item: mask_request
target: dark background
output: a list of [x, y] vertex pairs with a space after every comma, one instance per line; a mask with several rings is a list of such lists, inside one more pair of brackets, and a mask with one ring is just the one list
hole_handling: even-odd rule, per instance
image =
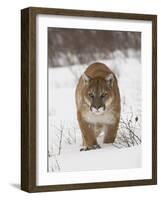
[[55, 28], [51, 27], [53, 28], [48, 28], [48, 66], [51, 67], [70, 66], [68, 65], [83, 64], [88, 63], [95, 60], [99, 60], [108, 59], [114, 52], [119, 50], [124, 56], [128, 57], [129, 49], [136, 51], [140, 51], [141, 47], [141, 32], [117, 31], [98, 30], [76, 29]]

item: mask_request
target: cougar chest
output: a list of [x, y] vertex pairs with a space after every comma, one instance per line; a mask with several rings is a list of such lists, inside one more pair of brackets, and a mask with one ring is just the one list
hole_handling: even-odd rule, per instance
[[105, 112], [101, 114], [97, 114], [90, 112], [92, 111], [89, 111], [81, 113], [83, 114], [83, 119], [87, 122], [93, 124], [98, 124], [96, 123], [103, 124], [111, 124], [115, 123], [115, 118], [112, 112], [113, 111], [105, 111]]

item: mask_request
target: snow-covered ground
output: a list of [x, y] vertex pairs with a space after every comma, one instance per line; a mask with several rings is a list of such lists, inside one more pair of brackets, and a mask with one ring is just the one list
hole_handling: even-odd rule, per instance
[[[66, 151], [59, 156], [56, 156], [50, 157], [50, 171], [62, 171], [66, 172], [69, 171], [73, 171], [94, 170], [99, 170], [124, 169], [137, 168], [141, 167], [141, 146], [136, 146], [129, 148], [123, 148], [119, 149], [110, 144], [103, 144], [101, 148], [101, 149], [80, 152], [78, 146], [76, 145], [70, 145], [69, 150], [67, 147]], [[55, 160], [57, 160], [57, 164], [56, 162]]]
[[120, 169], [135, 168], [141, 167], [141, 63], [137, 56], [132, 55], [126, 58], [119, 52], [115, 52], [115, 54], [108, 60], [101, 61], [111, 68], [118, 78], [118, 84], [120, 89], [122, 109], [121, 112], [121, 120], [117, 138], [114, 144], [102, 144], [103, 136], [102, 134], [98, 139], [99, 143], [102, 148], [95, 150], [83, 152], [79, 151], [81, 147], [82, 141], [80, 130], [77, 121], [76, 117], [75, 94], [75, 90], [77, 82], [80, 76], [84, 71], [88, 65], [67, 66], [58, 68], [49, 68], [49, 112], [48, 110], [49, 120], [48, 163], [48, 172], [61, 171], [71, 171], [94, 170]]

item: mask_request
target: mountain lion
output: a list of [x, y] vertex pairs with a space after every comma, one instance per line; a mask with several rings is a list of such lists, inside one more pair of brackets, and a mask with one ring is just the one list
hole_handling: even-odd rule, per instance
[[102, 132], [104, 132], [104, 143], [113, 143], [116, 136], [120, 118], [120, 95], [117, 80], [114, 74], [105, 64], [101, 63], [93, 63], [88, 67], [84, 73], [80, 78], [76, 90], [76, 97], [77, 117], [79, 125], [81, 130], [83, 141], [83, 148], [79, 150], [88, 150], [93, 149], [100, 148], [100, 146], [97, 142], [97, 136]]

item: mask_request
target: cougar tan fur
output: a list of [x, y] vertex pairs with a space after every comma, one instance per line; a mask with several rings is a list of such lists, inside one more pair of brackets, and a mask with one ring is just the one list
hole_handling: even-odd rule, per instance
[[88, 67], [84, 73], [80, 78], [76, 88], [76, 97], [77, 117], [79, 125], [81, 130], [83, 141], [83, 146], [84, 146], [82, 150], [86, 150], [98, 148], [100, 147], [96, 139], [98, 135], [102, 132], [104, 132], [104, 143], [113, 143], [116, 136], [120, 118], [120, 95], [117, 80], [114, 74], [105, 64], [101, 63], [93, 63]]

